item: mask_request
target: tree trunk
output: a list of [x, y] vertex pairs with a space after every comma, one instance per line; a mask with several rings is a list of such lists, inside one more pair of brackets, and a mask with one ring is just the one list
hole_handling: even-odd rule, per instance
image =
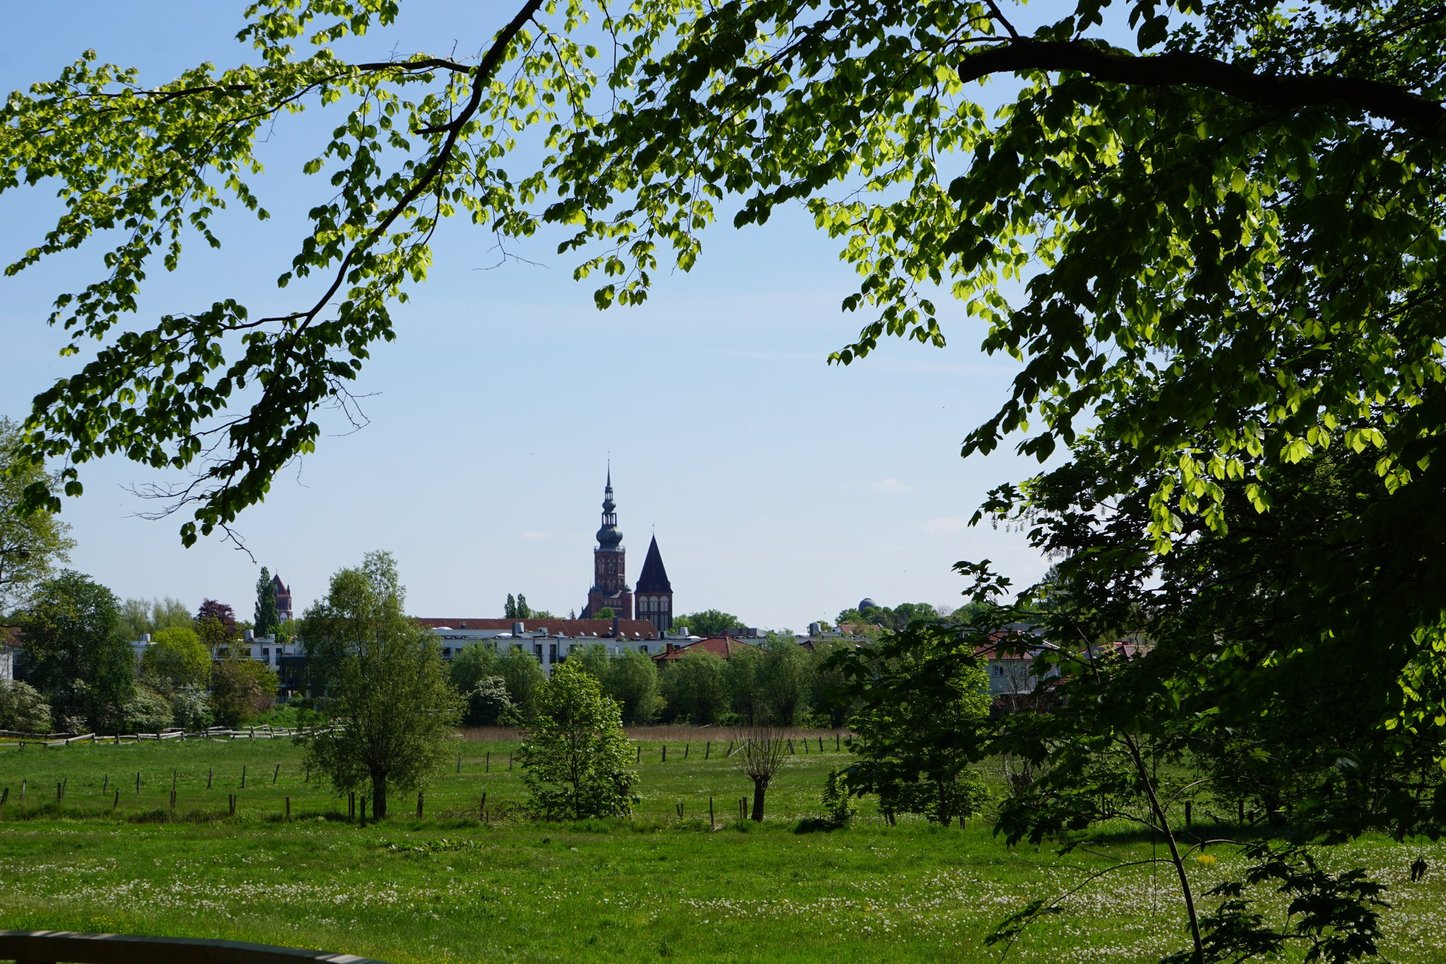
[[751, 819], [756, 822], [762, 822], [764, 818], [764, 807], [766, 791], [768, 786], [768, 780], [754, 778], [754, 792]]
[[375, 774], [371, 777], [373, 805], [373, 821], [379, 821], [385, 819], [387, 812], [387, 783], [385, 774]]

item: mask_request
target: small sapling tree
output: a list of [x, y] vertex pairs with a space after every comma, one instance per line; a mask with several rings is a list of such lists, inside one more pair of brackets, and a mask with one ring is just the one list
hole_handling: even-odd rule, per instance
[[858, 760], [848, 768], [848, 782], [854, 793], [877, 793], [884, 814], [917, 813], [945, 825], [978, 812], [984, 800], [983, 786], [971, 764], [983, 754], [990, 704], [988, 681], [981, 661], [974, 653], [975, 632], [965, 628], [936, 622], [914, 621], [905, 631], [888, 635], [876, 646], [838, 656], [855, 686], [860, 708], [852, 723], [856, 735], [850, 742]]
[[638, 775], [631, 765], [635, 757], [623, 730], [619, 703], [604, 695], [597, 680], [572, 662], [560, 665], [541, 689], [539, 706], [518, 754], [534, 809], [548, 819], [575, 819], [629, 814], [635, 801], [634, 788]]

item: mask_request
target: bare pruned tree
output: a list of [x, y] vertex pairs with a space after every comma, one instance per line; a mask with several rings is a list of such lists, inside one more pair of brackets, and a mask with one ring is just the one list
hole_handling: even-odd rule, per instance
[[735, 756], [740, 770], [753, 781], [754, 791], [751, 818], [759, 823], [763, 820], [766, 792], [772, 780], [784, 764], [788, 751], [787, 740], [781, 728], [768, 723], [759, 723], [738, 729], [735, 736], [738, 746]]

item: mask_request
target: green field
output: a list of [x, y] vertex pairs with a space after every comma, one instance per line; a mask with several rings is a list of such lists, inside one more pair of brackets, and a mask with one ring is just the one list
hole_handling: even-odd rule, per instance
[[[540, 825], [524, 818], [520, 770], [507, 771], [512, 739], [460, 741], [459, 760], [429, 786], [419, 821], [414, 796], [393, 798], [391, 820], [364, 827], [345, 821], [346, 801], [305, 776], [299, 748], [286, 740], [199, 741], [44, 748], [0, 745], [0, 787], [10, 787], [0, 820], [0, 929], [62, 929], [241, 939], [364, 954], [394, 961], [610, 959], [769, 960], [991, 960], [999, 953], [982, 939], [1001, 918], [1033, 897], [1051, 898], [1118, 861], [1150, 857], [1152, 845], [1121, 836], [1059, 857], [1052, 849], [1004, 848], [981, 818], [961, 831], [906, 822], [889, 829], [866, 801], [853, 828], [829, 833], [796, 833], [800, 819], [817, 813], [824, 774], [847, 760], [829, 737], [798, 752], [769, 795], [769, 818], [762, 827], [737, 820], [737, 805], [750, 786], [724, 756], [729, 737], [699, 731], [660, 742], [655, 732], [642, 735], [641, 806], [632, 820]], [[1102, 877], [1065, 901], [1063, 912], [1028, 930], [1006, 959], [1016, 961], [1150, 960], [1186, 940], [1169, 867], [1134, 867]], [[1394, 961], [1446, 961], [1446, 844], [1397, 844], [1373, 838], [1323, 852], [1328, 867], [1362, 866], [1391, 886], [1387, 952]], [[1230, 872], [1236, 860], [1229, 848], [1212, 848], [1216, 863], [1193, 864], [1200, 891]], [[1409, 883], [1407, 865], [1422, 853], [1433, 867], [1424, 884]], [[714, 799], [716, 828], [709, 830], [708, 797]], [[479, 819], [485, 792], [489, 822]]]

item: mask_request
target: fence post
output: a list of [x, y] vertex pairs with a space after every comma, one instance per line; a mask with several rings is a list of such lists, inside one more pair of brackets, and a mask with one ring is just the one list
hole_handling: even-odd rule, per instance
[[685, 742], [685, 750], [684, 759], [687, 760], [689, 756], [690, 748], [690, 742]]
[[490, 772], [490, 750], [486, 751], [484, 763], [484, 773]]
[[714, 798], [710, 794], [709, 801], [709, 818], [710, 830], [715, 829], [714, 804]]
[[416, 814], [418, 819], [422, 819], [424, 811], [424, 796], [422, 792], [418, 792]]
[[711, 751], [711, 739], [705, 743], [705, 760], [709, 759]]
[[58, 805], [63, 801], [63, 784], [58, 781], [57, 784], [57, 796], [56, 801]]
[[480, 795], [479, 810], [479, 814], [481, 821], [485, 824], [487, 821], [487, 816], [486, 805], [487, 795], [485, 791]]
[[513, 765], [513, 752], [509, 751], [508, 758], [508, 772], [511, 772]]
[[462, 761], [462, 757], [461, 753], [458, 753], [456, 763], [456, 773], [460, 774]]
[[208, 767], [207, 788], [209, 791], [212, 787], [213, 775], [213, 767]]
[[108, 774], [106, 774], [104, 778], [102, 791], [103, 795], [108, 793]]
[[228, 795], [229, 815], [234, 816], [236, 812], [237, 802], [237, 795], [233, 793]]
[[135, 787], [137, 794], [140, 790], [142, 781], [140, 771], [138, 771], [136, 776]]
[[273, 776], [273, 787], [278, 782], [279, 776], [280, 764], [276, 764]]
[[661, 756], [661, 762], [666, 763], [667, 759], [667, 746], [665, 742], [662, 747]]
[[641, 752], [642, 750], [641, 743], [638, 743], [636, 749], [636, 758], [635, 762], [640, 764], [641, 758]]
[[835, 750], [838, 751], [840, 750], [840, 736], [837, 732], [835, 735]]
[[819, 735], [818, 739], [819, 747], [819, 752], [824, 752], [824, 744], [823, 737]]
[[28, 782], [26, 779], [22, 779], [20, 794], [20, 802], [25, 802], [27, 793], [27, 786]]
[[246, 786], [247, 776], [247, 765], [243, 764], [243, 770], [241, 778], [241, 783], [240, 785], [243, 790]]
[[285, 796], [285, 820], [289, 822], [291, 814], [291, 801], [289, 796]]
[[120, 792], [118, 788], [114, 794], [113, 804], [112, 811], [115, 811], [118, 807], [120, 796]]

